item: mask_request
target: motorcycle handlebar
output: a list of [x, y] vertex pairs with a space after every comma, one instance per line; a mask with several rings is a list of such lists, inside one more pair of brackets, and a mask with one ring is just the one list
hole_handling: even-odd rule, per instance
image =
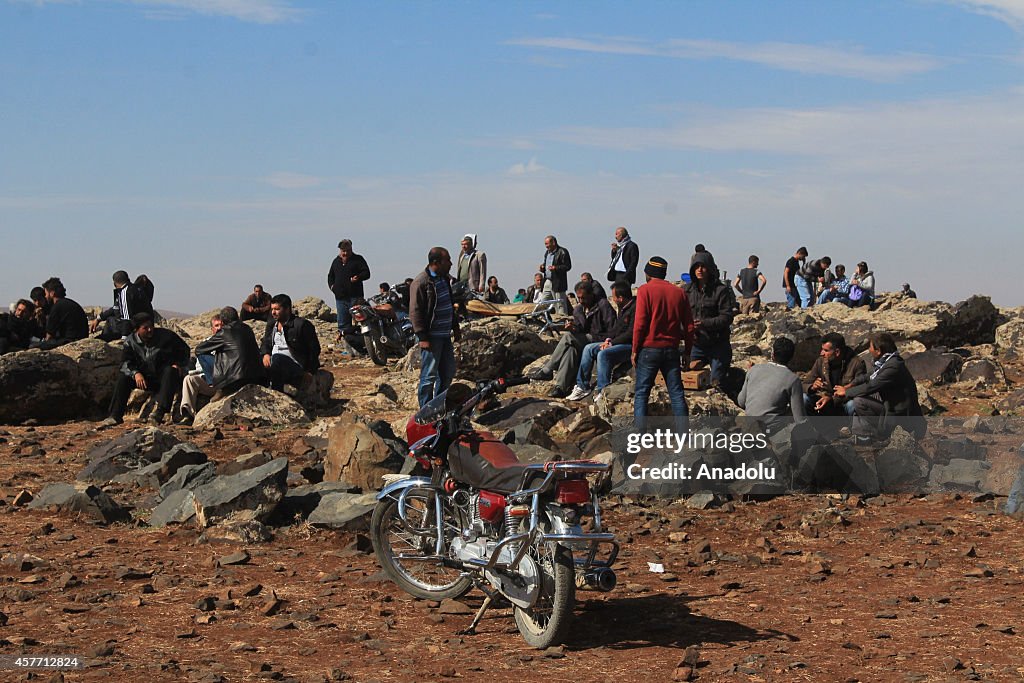
[[501, 385], [506, 388], [511, 387], [528, 384], [531, 380], [527, 377], [519, 377], [517, 378], [507, 378], [500, 380]]

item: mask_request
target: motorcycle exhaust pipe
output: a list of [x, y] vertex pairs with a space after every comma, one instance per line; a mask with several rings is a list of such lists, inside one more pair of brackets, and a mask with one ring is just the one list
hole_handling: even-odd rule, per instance
[[595, 590], [603, 592], [610, 592], [617, 586], [617, 578], [615, 573], [612, 569], [605, 567], [601, 567], [577, 574], [576, 580], [577, 588]]

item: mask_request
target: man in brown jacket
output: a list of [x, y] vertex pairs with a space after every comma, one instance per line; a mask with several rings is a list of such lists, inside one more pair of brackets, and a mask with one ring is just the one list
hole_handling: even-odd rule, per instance
[[836, 395], [834, 389], [838, 386], [849, 388], [864, 381], [868, 375], [865, 362], [846, 345], [844, 337], [840, 334], [835, 332], [824, 335], [819, 356], [811, 369], [804, 377], [805, 405], [808, 415], [853, 416], [853, 402], [845, 397]]
[[256, 284], [252, 293], [246, 298], [241, 307], [240, 313], [240, 320], [267, 320], [270, 314], [272, 296], [265, 292], [261, 284]]

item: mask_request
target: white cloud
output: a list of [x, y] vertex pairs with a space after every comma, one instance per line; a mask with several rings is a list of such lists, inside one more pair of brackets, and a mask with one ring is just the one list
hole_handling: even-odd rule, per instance
[[[144, 8], [147, 15], [154, 18], [173, 18], [189, 13], [194, 13], [211, 16], [222, 16], [234, 18], [246, 22], [265, 24], [281, 23], [296, 20], [303, 12], [293, 6], [291, 0], [112, 0], [116, 2], [136, 5]], [[39, 6], [54, 4], [81, 4], [81, 0], [12, 0]]]
[[548, 169], [537, 162], [536, 157], [530, 159], [528, 163], [519, 163], [514, 165], [507, 169], [506, 173], [511, 176], [520, 176], [535, 173]]
[[955, 4], [974, 12], [995, 18], [1007, 24], [1016, 30], [1020, 31], [1024, 30], [1024, 3], [1020, 0], [948, 0]]
[[573, 38], [526, 38], [508, 41], [512, 45], [558, 50], [685, 59], [725, 59], [754, 63], [774, 68], [804, 73], [831, 75], [883, 82], [889, 82], [937, 69], [946, 62], [934, 56], [915, 54], [877, 55], [866, 54], [860, 47], [840, 47], [774, 42], [748, 44], [720, 41], [676, 39], [660, 43], [626, 38], [600, 37], [592, 40]]
[[320, 186], [323, 182], [322, 178], [308, 175], [290, 172], [278, 172], [261, 179], [266, 183], [272, 186], [282, 189], [302, 189]]

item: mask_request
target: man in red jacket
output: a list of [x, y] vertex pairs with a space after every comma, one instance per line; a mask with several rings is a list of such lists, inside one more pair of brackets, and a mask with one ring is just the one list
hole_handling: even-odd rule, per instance
[[[632, 359], [636, 372], [634, 406], [635, 425], [638, 430], [645, 429], [650, 393], [659, 370], [664, 378], [670, 398], [677, 431], [682, 434], [687, 428], [688, 413], [681, 376], [681, 365], [689, 356], [694, 343], [694, 320], [687, 296], [682, 289], [665, 281], [668, 265], [664, 258], [655, 256], [649, 260], [644, 269], [647, 283], [638, 289], [634, 323]], [[679, 344], [684, 341], [684, 355], [680, 357]]]

